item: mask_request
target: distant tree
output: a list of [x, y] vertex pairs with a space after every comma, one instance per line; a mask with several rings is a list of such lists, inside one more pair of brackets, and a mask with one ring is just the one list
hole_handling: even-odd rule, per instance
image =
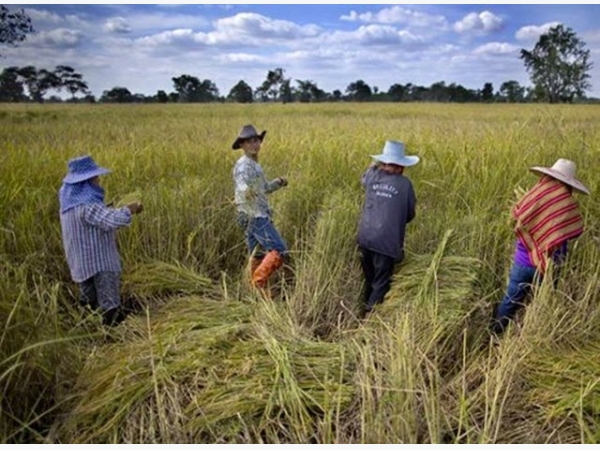
[[0, 75], [0, 102], [19, 102], [26, 99], [22, 82], [19, 80], [18, 69], [17, 67], [9, 67], [4, 69]]
[[593, 65], [589, 61], [590, 51], [585, 48], [586, 44], [578, 38], [575, 32], [571, 29], [562, 25], [558, 25], [549, 29], [546, 33], [542, 34], [532, 51], [522, 49], [520, 55], [530, 76], [531, 81], [538, 92], [543, 93], [545, 100], [551, 103], [566, 102], [571, 102], [577, 97], [584, 97], [585, 91], [592, 88], [588, 81], [590, 77], [589, 72]]
[[446, 102], [449, 100], [449, 96], [447, 88], [444, 81], [440, 81], [432, 84], [429, 89], [428, 96], [429, 100], [437, 102]]
[[405, 95], [407, 91], [406, 87], [400, 84], [395, 84], [391, 85], [388, 91], [388, 95], [390, 100], [394, 102], [397, 102], [405, 100]]
[[79, 92], [85, 95], [90, 92], [89, 91], [87, 83], [83, 80], [83, 76], [75, 71], [72, 67], [64, 65], [60, 65], [55, 68], [54, 74], [58, 78], [60, 88], [64, 87], [71, 95], [73, 100], [75, 98], [75, 94]]
[[369, 100], [372, 94], [371, 87], [362, 80], [356, 80], [358, 81], [349, 84], [346, 89], [346, 93], [350, 99], [358, 102]]
[[123, 87], [114, 87], [111, 89], [103, 92], [100, 101], [106, 103], [128, 103], [133, 102], [133, 96], [131, 92], [127, 88]]
[[210, 80], [205, 80], [201, 82], [197, 77], [185, 74], [181, 75], [182, 76], [172, 78], [175, 89], [179, 95], [179, 102], [208, 102], [216, 100], [219, 96], [219, 92], [214, 82]]
[[312, 90], [315, 84], [312, 80], [295, 80], [298, 86], [297, 90], [298, 100], [302, 103], [306, 103], [312, 101]]
[[19, 77], [27, 88], [31, 100], [39, 103], [43, 103], [43, 98], [46, 92], [51, 89], [58, 89], [60, 86], [60, 80], [54, 73], [44, 69], [37, 70], [35, 67], [30, 65], [22, 68], [19, 68], [17, 72]]
[[485, 82], [483, 88], [481, 92], [481, 97], [482, 101], [487, 102], [492, 102], [494, 99], [494, 93], [493, 84], [489, 82]]
[[281, 87], [285, 80], [284, 74], [285, 70], [281, 68], [277, 68], [274, 70], [269, 70], [267, 74], [266, 78], [262, 85], [256, 89], [256, 93], [259, 98], [264, 99], [269, 99], [270, 96], [273, 101], [276, 101], [281, 92]]
[[244, 80], [240, 80], [236, 85], [232, 87], [227, 97], [230, 100], [239, 103], [252, 103], [254, 99], [253, 96], [253, 91], [251, 87]]
[[338, 89], [337, 89], [332, 92], [332, 100], [335, 101], [341, 101], [343, 96], [341, 91]]
[[525, 94], [525, 88], [520, 86], [518, 82], [514, 80], [510, 80], [502, 83], [499, 90], [499, 93], [507, 102], [512, 103], [523, 102]]
[[179, 101], [179, 94], [176, 92], [172, 92], [168, 94], [169, 100], [169, 102], [174, 103], [180, 102]]
[[169, 101], [169, 97], [168, 96], [164, 90], [158, 90], [156, 96], [156, 101], [160, 103], [166, 103]]
[[26, 15], [23, 9], [15, 12], [11, 12], [4, 6], [0, 4], [0, 44], [4, 44], [13, 45], [26, 39], [27, 34], [34, 32], [30, 17]]
[[447, 88], [447, 92], [449, 97], [449, 101], [452, 102], [464, 103], [466, 102], [477, 101], [477, 94], [473, 91], [465, 88], [461, 85], [456, 85], [455, 83], [451, 83]]
[[279, 97], [283, 104], [288, 103], [295, 101], [294, 100], [294, 91], [292, 87], [291, 86], [291, 80], [289, 79], [284, 79], [281, 84], [280, 86]]

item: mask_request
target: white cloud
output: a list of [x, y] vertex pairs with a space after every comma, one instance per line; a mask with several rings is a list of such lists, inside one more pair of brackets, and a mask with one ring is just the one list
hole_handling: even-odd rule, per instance
[[239, 53], [231, 53], [229, 54], [221, 55], [216, 58], [223, 63], [247, 63], [264, 62], [264, 59], [259, 56], [251, 54]]
[[31, 18], [33, 24], [41, 23], [56, 24], [62, 23], [64, 19], [57, 14], [45, 10], [41, 10], [30, 8], [26, 8], [25, 10], [26, 14]]
[[534, 42], [538, 40], [540, 36], [545, 33], [551, 28], [560, 24], [559, 22], [550, 22], [552, 23], [547, 23], [540, 26], [531, 25], [520, 28], [515, 34], [516, 39], [523, 42]]
[[112, 33], [122, 33], [126, 34], [131, 32], [131, 28], [129, 24], [125, 18], [121, 17], [115, 17], [107, 20], [104, 26], [105, 30]]
[[390, 8], [385, 8], [376, 13], [370, 12], [360, 14], [352, 10], [350, 14], [341, 16], [340, 19], [345, 21], [390, 24], [403, 24], [414, 27], [444, 27], [448, 24], [444, 16], [438, 15], [432, 15], [412, 10], [398, 6], [394, 6]]
[[514, 54], [520, 50], [520, 48], [514, 45], [507, 43], [493, 42], [488, 43], [477, 47], [473, 52], [474, 54], [479, 55], [499, 55]]
[[265, 39], [269, 40], [280, 39], [291, 40], [306, 37], [311, 37], [319, 34], [319, 27], [312, 25], [301, 26], [289, 21], [283, 20], [275, 20], [256, 13], [241, 13], [234, 16], [220, 19], [215, 22], [215, 36], [226, 41], [230, 41], [232, 36], [238, 35], [253, 38]]
[[84, 35], [79, 31], [62, 28], [58, 28], [53, 30], [40, 32], [30, 35], [25, 42], [26, 46], [34, 48], [40, 46], [62, 48], [70, 48], [75, 47], [81, 43]]
[[389, 45], [404, 43], [412, 44], [415, 43], [420, 42], [419, 38], [407, 31], [397, 31], [394, 27], [377, 25], [369, 25], [367, 26], [362, 26], [354, 33], [359, 41], [362, 45], [384, 44], [391, 44]]
[[454, 24], [454, 30], [459, 33], [483, 33], [485, 34], [501, 30], [503, 26], [503, 20], [499, 17], [488, 11], [484, 11], [478, 14], [476, 13], [470, 13], [462, 19]]

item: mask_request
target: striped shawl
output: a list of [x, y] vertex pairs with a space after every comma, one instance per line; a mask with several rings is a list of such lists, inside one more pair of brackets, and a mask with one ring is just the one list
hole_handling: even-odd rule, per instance
[[536, 185], [519, 200], [513, 209], [512, 214], [516, 220], [515, 233], [528, 250], [531, 261], [541, 273], [545, 273], [548, 258], [553, 250], [569, 239], [577, 236], [583, 232], [583, 219], [576, 201], [565, 184], [550, 177], [544, 176]]

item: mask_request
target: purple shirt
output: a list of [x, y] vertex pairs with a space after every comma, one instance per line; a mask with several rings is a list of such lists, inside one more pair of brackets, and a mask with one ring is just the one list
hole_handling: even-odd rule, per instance
[[[532, 263], [528, 252], [526, 246], [522, 243], [520, 239], [517, 239], [515, 248], [514, 259], [514, 263], [522, 266], [531, 267], [535, 267]], [[567, 252], [567, 241], [566, 241], [553, 253], [552, 258], [555, 264], [558, 264], [562, 262], [566, 256]]]

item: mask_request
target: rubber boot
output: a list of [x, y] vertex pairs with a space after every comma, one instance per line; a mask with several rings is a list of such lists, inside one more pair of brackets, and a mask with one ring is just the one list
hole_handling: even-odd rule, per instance
[[271, 250], [263, 259], [259, 266], [254, 271], [252, 277], [252, 284], [256, 287], [263, 289], [266, 288], [269, 277], [279, 268], [283, 265], [283, 257], [275, 250]]

